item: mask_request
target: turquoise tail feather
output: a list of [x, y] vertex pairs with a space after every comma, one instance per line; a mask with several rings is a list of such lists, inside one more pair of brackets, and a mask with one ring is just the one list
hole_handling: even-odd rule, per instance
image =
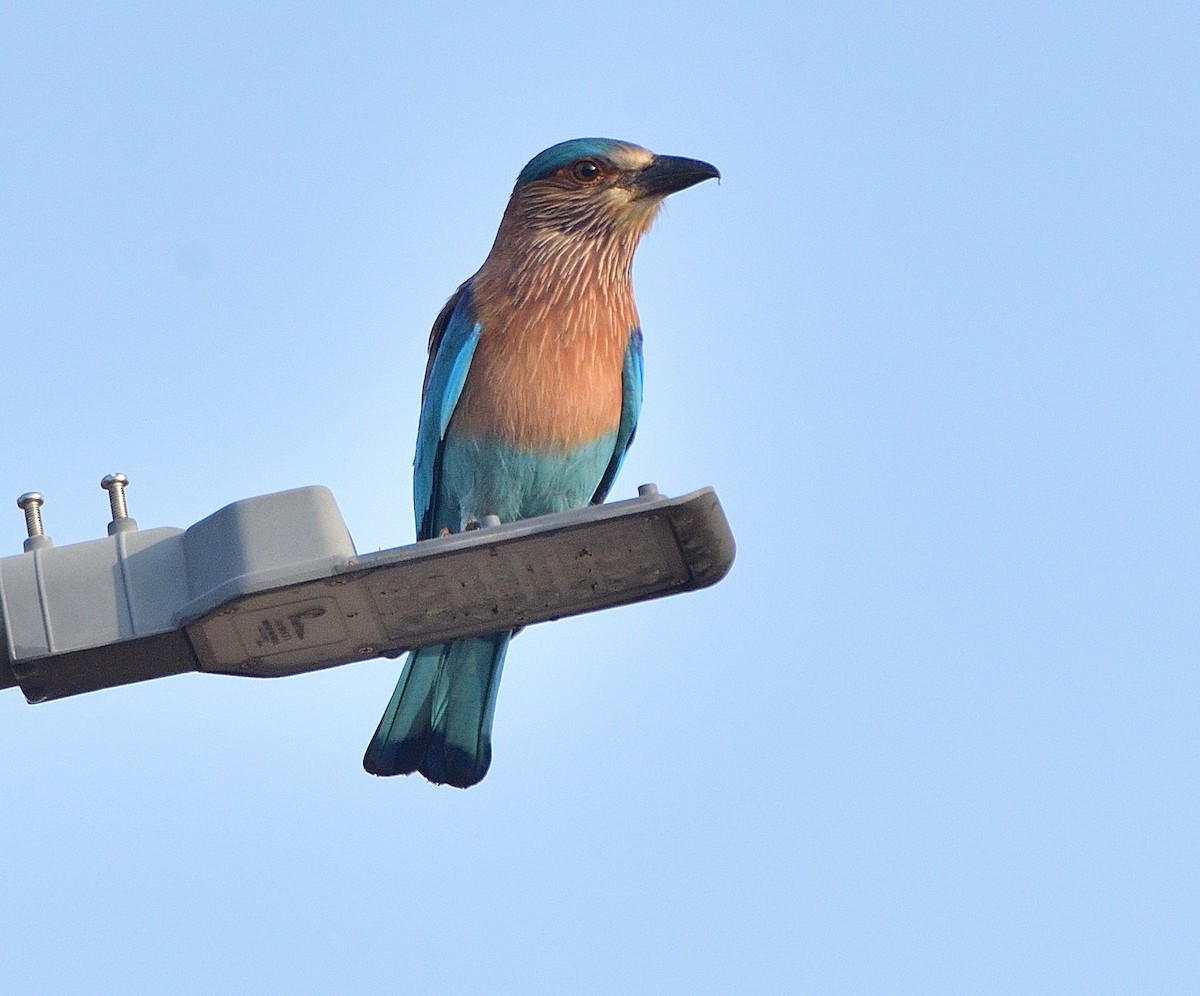
[[505, 632], [420, 649], [411, 653], [387, 708], [363, 759], [364, 769], [376, 775], [421, 773], [432, 782], [465, 788], [480, 782], [487, 772], [491, 758], [491, 728], [504, 658], [512, 633]]

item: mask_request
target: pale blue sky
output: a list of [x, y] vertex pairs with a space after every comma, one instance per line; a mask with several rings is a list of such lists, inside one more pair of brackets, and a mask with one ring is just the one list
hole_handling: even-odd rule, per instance
[[448, 294], [482, 262], [516, 173], [541, 148], [570, 136], [605, 135], [716, 163], [725, 177], [675, 196], [640, 251], [634, 277], [646, 336], [646, 409], [615, 498], [650, 480], [672, 495], [715, 485], [740, 543], [729, 579], [705, 592], [533, 628], [514, 643], [499, 698], [492, 773], [469, 792], [364, 775], [359, 759], [395, 681], [396, 662], [371, 662], [277, 682], [190, 675], [29, 708], [15, 689], [0, 694], [0, 990], [25, 993], [634, 992], [1184, 992], [1200, 987], [1198, 511], [1200, 13], [1194, 4], [776, 4], [434, 5], [412, 14], [397, 4], [22, 4], [0, 16], [0, 319], [9, 358], [0, 464], [3, 553], [21, 550], [20, 492], [45, 492], [47, 529], [60, 545], [104, 534], [103, 473], [125, 471], [140, 524], [186, 526], [235, 499], [314, 482], [331, 486], [361, 552], [411, 541], [411, 454], [428, 327]]

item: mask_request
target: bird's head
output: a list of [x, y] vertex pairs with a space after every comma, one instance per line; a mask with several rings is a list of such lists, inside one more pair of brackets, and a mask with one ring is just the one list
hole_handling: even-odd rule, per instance
[[588, 238], [610, 235], [636, 240], [650, 226], [665, 197], [707, 179], [720, 177], [718, 170], [707, 162], [682, 157], [658, 155], [631, 143], [603, 138], [580, 138], [560, 143], [547, 149], [530, 161], [519, 174], [507, 213], [527, 230]]

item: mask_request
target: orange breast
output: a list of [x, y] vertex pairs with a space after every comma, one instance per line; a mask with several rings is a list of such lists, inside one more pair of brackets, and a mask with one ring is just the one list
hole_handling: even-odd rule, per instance
[[615, 316], [588, 316], [590, 323], [572, 308], [562, 307], [531, 314], [524, 318], [480, 314], [482, 332], [452, 423], [455, 432], [483, 433], [523, 449], [569, 449], [592, 441], [617, 427], [622, 399], [622, 373], [630, 326]]
[[545, 300], [525, 298], [519, 305], [511, 294], [493, 293], [485, 280], [478, 283], [473, 299], [482, 328], [464, 389], [452, 420], [452, 431], [487, 434], [520, 448], [569, 450], [615, 430], [621, 414], [623, 364], [630, 331], [638, 322], [629, 286], [592, 284], [580, 293], [566, 296], [547, 294]]

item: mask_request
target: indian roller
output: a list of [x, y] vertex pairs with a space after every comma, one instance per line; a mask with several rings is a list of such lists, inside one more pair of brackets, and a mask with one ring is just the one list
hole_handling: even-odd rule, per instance
[[[458, 288], [437, 317], [430, 334], [414, 466], [414, 505], [419, 540], [475, 527], [489, 514], [505, 522], [596, 504], [605, 500], [634, 436], [642, 400], [642, 337], [630, 279], [635, 249], [668, 195], [720, 174], [711, 164], [693, 159], [655, 154], [629, 142], [585, 137], [561, 143], [538, 154], [520, 171], [490, 252], [479, 270]], [[512, 633], [505, 632], [417, 649], [409, 655], [393, 695], [363, 759], [366, 771], [380, 776], [421, 772], [431, 782], [467, 788], [484, 778], [491, 761], [491, 728], [503, 662]]]

